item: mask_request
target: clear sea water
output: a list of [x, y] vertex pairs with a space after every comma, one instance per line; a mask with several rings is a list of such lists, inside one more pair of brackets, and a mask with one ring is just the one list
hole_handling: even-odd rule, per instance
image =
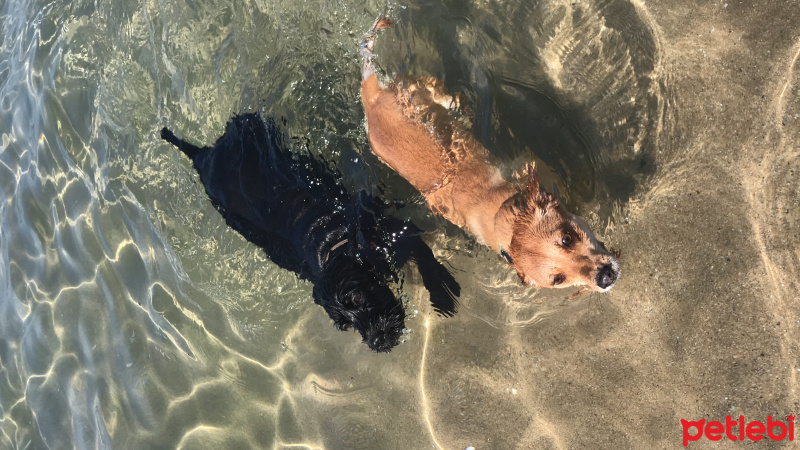
[[[503, 2], [418, 0], [408, 4], [335, 0], [140, 0], [1, 0], [0, 5], [0, 448], [289, 448], [375, 449], [563, 447], [574, 431], [564, 410], [554, 414], [553, 403], [582, 407], [592, 404], [596, 390], [559, 383], [537, 391], [541, 379], [622, 383], [619, 366], [636, 373], [638, 364], [585, 350], [625, 332], [630, 303], [647, 298], [641, 279], [658, 284], [658, 266], [631, 268], [642, 259], [628, 221], [673, 185], [653, 178], [661, 165], [687, 147], [660, 135], [678, 119], [668, 116], [675, 95], [663, 70], [661, 41], [644, 6], [623, 1], [508, 0]], [[227, 118], [244, 110], [285, 118], [290, 135], [305, 139], [311, 152], [336, 163], [348, 187], [367, 187], [408, 205], [398, 211], [427, 230], [425, 238], [462, 284], [461, 310], [450, 320], [434, 315], [414, 268], [406, 268], [398, 287], [410, 312], [404, 342], [388, 355], [372, 354], [354, 332], [339, 332], [311, 297], [311, 285], [270, 263], [258, 249], [229, 228], [210, 203], [185, 157], [157, 137], [164, 125], [194, 143], [211, 144], [222, 134]], [[623, 246], [623, 281], [611, 293], [568, 299], [569, 292], [526, 290], [496, 255], [458, 229], [430, 215], [412, 188], [369, 153], [360, 98], [358, 38], [381, 13], [400, 21], [378, 38], [378, 64], [386, 74], [436, 75], [469, 101], [476, 136], [490, 149], [508, 177], [535, 158], [548, 188], [588, 221], [610, 248]], [[655, 407], [644, 414], [655, 422], [675, 418]], [[582, 371], [588, 359], [604, 369]]]

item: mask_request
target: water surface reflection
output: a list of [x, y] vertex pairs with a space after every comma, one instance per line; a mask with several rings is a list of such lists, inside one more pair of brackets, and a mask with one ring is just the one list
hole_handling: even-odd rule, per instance
[[[673, 447], [680, 438], [679, 419], [744, 414], [755, 419], [797, 411], [798, 326], [796, 222], [798, 157], [797, 8], [785, 7], [622, 1], [415, 2], [406, 4], [327, 2], [115, 2], [6, 0], [0, 13], [0, 340], [0, 436], [7, 447], [244, 448], [462, 448]], [[157, 137], [166, 124], [201, 142], [213, 142], [232, 113], [257, 109], [286, 118], [291, 133], [340, 168], [349, 187], [366, 186], [407, 205], [398, 211], [428, 229], [426, 239], [455, 272], [462, 289], [461, 310], [454, 319], [436, 318], [416, 272], [407, 270], [401, 284], [410, 315], [406, 340], [388, 355], [371, 354], [356, 335], [338, 332], [311, 299], [311, 286], [272, 264], [219, 218], [185, 161]], [[360, 65], [355, 40], [384, 11], [401, 21], [379, 41], [379, 63], [386, 72], [435, 75], [470, 99], [476, 136], [498, 157], [509, 177], [531, 158], [550, 168], [546, 183], [612, 247], [621, 249], [625, 276], [611, 293], [567, 300], [562, 292], [524, 290], [493, 253], [429, 214], [407, 183], [377, 162], [367, 145], [359, 96]]]

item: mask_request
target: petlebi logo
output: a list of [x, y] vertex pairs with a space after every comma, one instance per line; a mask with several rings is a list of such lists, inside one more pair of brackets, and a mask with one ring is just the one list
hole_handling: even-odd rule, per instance
[[766, 423], [759, 421], [746, 421], [744, 416], [740, 415], [737, 419], [733, 419], [730, 415], [726, 416], [724, 423], [719, 421], [707, 421], [703, 419], [692, 421], [681, 419], [683, 441], [683, 446], [687, 447], [690, 442], [697, 441], [704, 437], [711, 441], [718, 441], [725, 439], [732, 441], [744, 441], [748, 440], [756, 442], [766, 438], [775, 441], [794, 441], [795, 414], [789, 414], [786, 421], [776, 420], [771, 415], [767, 416]]

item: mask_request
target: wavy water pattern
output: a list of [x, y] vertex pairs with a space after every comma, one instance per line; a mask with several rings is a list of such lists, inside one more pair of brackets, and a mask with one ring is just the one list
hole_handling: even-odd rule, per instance
[[[536, 0], [390, 3], [311, 0], [169, 1], [5, 0], [0, 9], [0, 448], [384, 448], [672, 448], [680, 445], [680, 420], [743, 414], [755, 420], [796, 411], [798, 362], [798, 202], [799, 10], [790, 6], [626, 0]], [[375, 355], [352, 333], [339, 332], [311, 298], [312, 286], [268, 261], [260, 250], [229, 229], [207, 198], [187, 160], [157, 136], [166, 125], [194, 143], [212, 143], [230, 116], [246, 109], [283, 117], [296, 152], [309, 151], [338, 167], [348, 188], [369, 189], [398, 204], [394, 212], [426, 229], [425, 238], [461, 284], [460, 310], [452, 319], [435, 315], [416, 270], [404, 270], [397, 287], [409, 310], [403, 342], [389, 354]], [[572, 292], [526, 289], [494, 252], [429, 212], [416, 191], [369, 152], [359, 91], [358, 37], [380, 13], [396, 19], [396, 26], [382, 32], [375, 50], [382, 75], [434, 75], [465, 99], [467, 120], [510, 180], [534, 159], [544, 185], [587, 221], [608, 246], [622, 251], [623, 277], [611, 292], [571, 297]]]
[[[158, 143], [155, 132], [166, 123], [200, 142], [214, 141], [229, 114], [243, 108], [265, 107], [287, 117], [290, 131], [304, 136], [309, 148], [340, 164], [346, 182], [360, 188], [380, 183], [392, 197], [415, 196], [408, 188], [393, 189], [394, 179], [366, 151], [352, 38], [369, 19], [361, 13], [353, 21], [349, 4], [318, 4], [319, 11], [278, 3], [225, 4], [37, 2], [10, 0], [4, 12], [0, 97], [2, 119], [0, 235], [3, 327], [1, 400], [3, 441], [16, 448], [80, 447], [318, 447], [377, 448], [392, 440], [392, 432], [379, 430], [369, 416], [380, 393], [399, 388], [393, 407], [406, 409], [405, 424], [429, 430], [409, 439], [412, 446], [438, 443], [435, 429], [450, 416], [439, 410], [442, 394], [427, 389], [433, 377], [425, 361], [436, 356], [431, 328], [412, 318], [407, 342], [389, 357], [370, 356], [353, 336], [336, 332], [309, 299], [310, 286], [274, 266], [223, 223], [175, 152]], [[532, 327], [565, 308], [536, 298], [539, 294], [517, 287], [513, 276], [465, 236], [432, 235], [438, 254], [458, 272], [477, 264], [493, 267], [467, 286], [462, 316], [497, 329]], [[480, 56], [470, 63], [487, 67], [491, 86], [473, 85], [474, 91], [527, 92], [532, 82], [503, 76], [502, 63]], [[409, 307], [430, 314], [415, 275], [408, 273], [403, 282]], [[574, 87], [582, 75], [564, 76], [551, 84], [576, 91], [564, 101], [587, 101], [596, 86]], [[384, 368], [419, 358], [412, 383]], [[411, 14], [397, 30], [411, 32], [406, 23], [423, 32], [428, 24]], [[464, 52], [469, 43], [448, 39], [426, 42]], [[486, 22], [485, 14], [507, 14], [476, 7], [472, 18]], [[469, 306], [478, 298], [499, 300], [495, 307]], [[485, 41], [481, 54], [494, 55], [493, 41]], [[417, 204], [404, 214], [418, 217], [424, 210]], [[489, 141], [509, 138], [503, 133], [486, 135]], [[474, 31], [478, 40], [488, 31], [485, 26]], [[568, 138], [583, 142], [581, 133]], [[433, 228], [431, 218], [419, 218]], [[413, 413], [418, 403], [425, 413]]]

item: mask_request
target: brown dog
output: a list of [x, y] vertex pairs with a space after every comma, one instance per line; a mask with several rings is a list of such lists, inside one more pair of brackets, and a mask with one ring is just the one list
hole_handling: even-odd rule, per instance
[[381, 88], [375, 73], [372, 50], [377, 31], [391, 25], [390, 20], [378, 20], [362, 38], [360, 49], [365, 58], [362, 83], [362, 99], [366, 114], [369, 139], [374, 153], [421, 192], [432, 210], [475, 236], [483, 243], [501, 254], [515, 268], [523, 284], [541, 287], [562, 287], [584, 285], [595, 291], [608, 291], [620, 277], [620, 263], [595, 237], [584, 220], [565, 211], [554, 197], [540, 188], [534, 165], [528, 165], [529, 183], [524, 195], [502, 177], [499, 170], [488, 162], [492, 160], [490, 154], [469, 132], [454, 113], [458, 106], [458, 98], [448, 95], [442, 83], [432, 78], [407, 78]]

